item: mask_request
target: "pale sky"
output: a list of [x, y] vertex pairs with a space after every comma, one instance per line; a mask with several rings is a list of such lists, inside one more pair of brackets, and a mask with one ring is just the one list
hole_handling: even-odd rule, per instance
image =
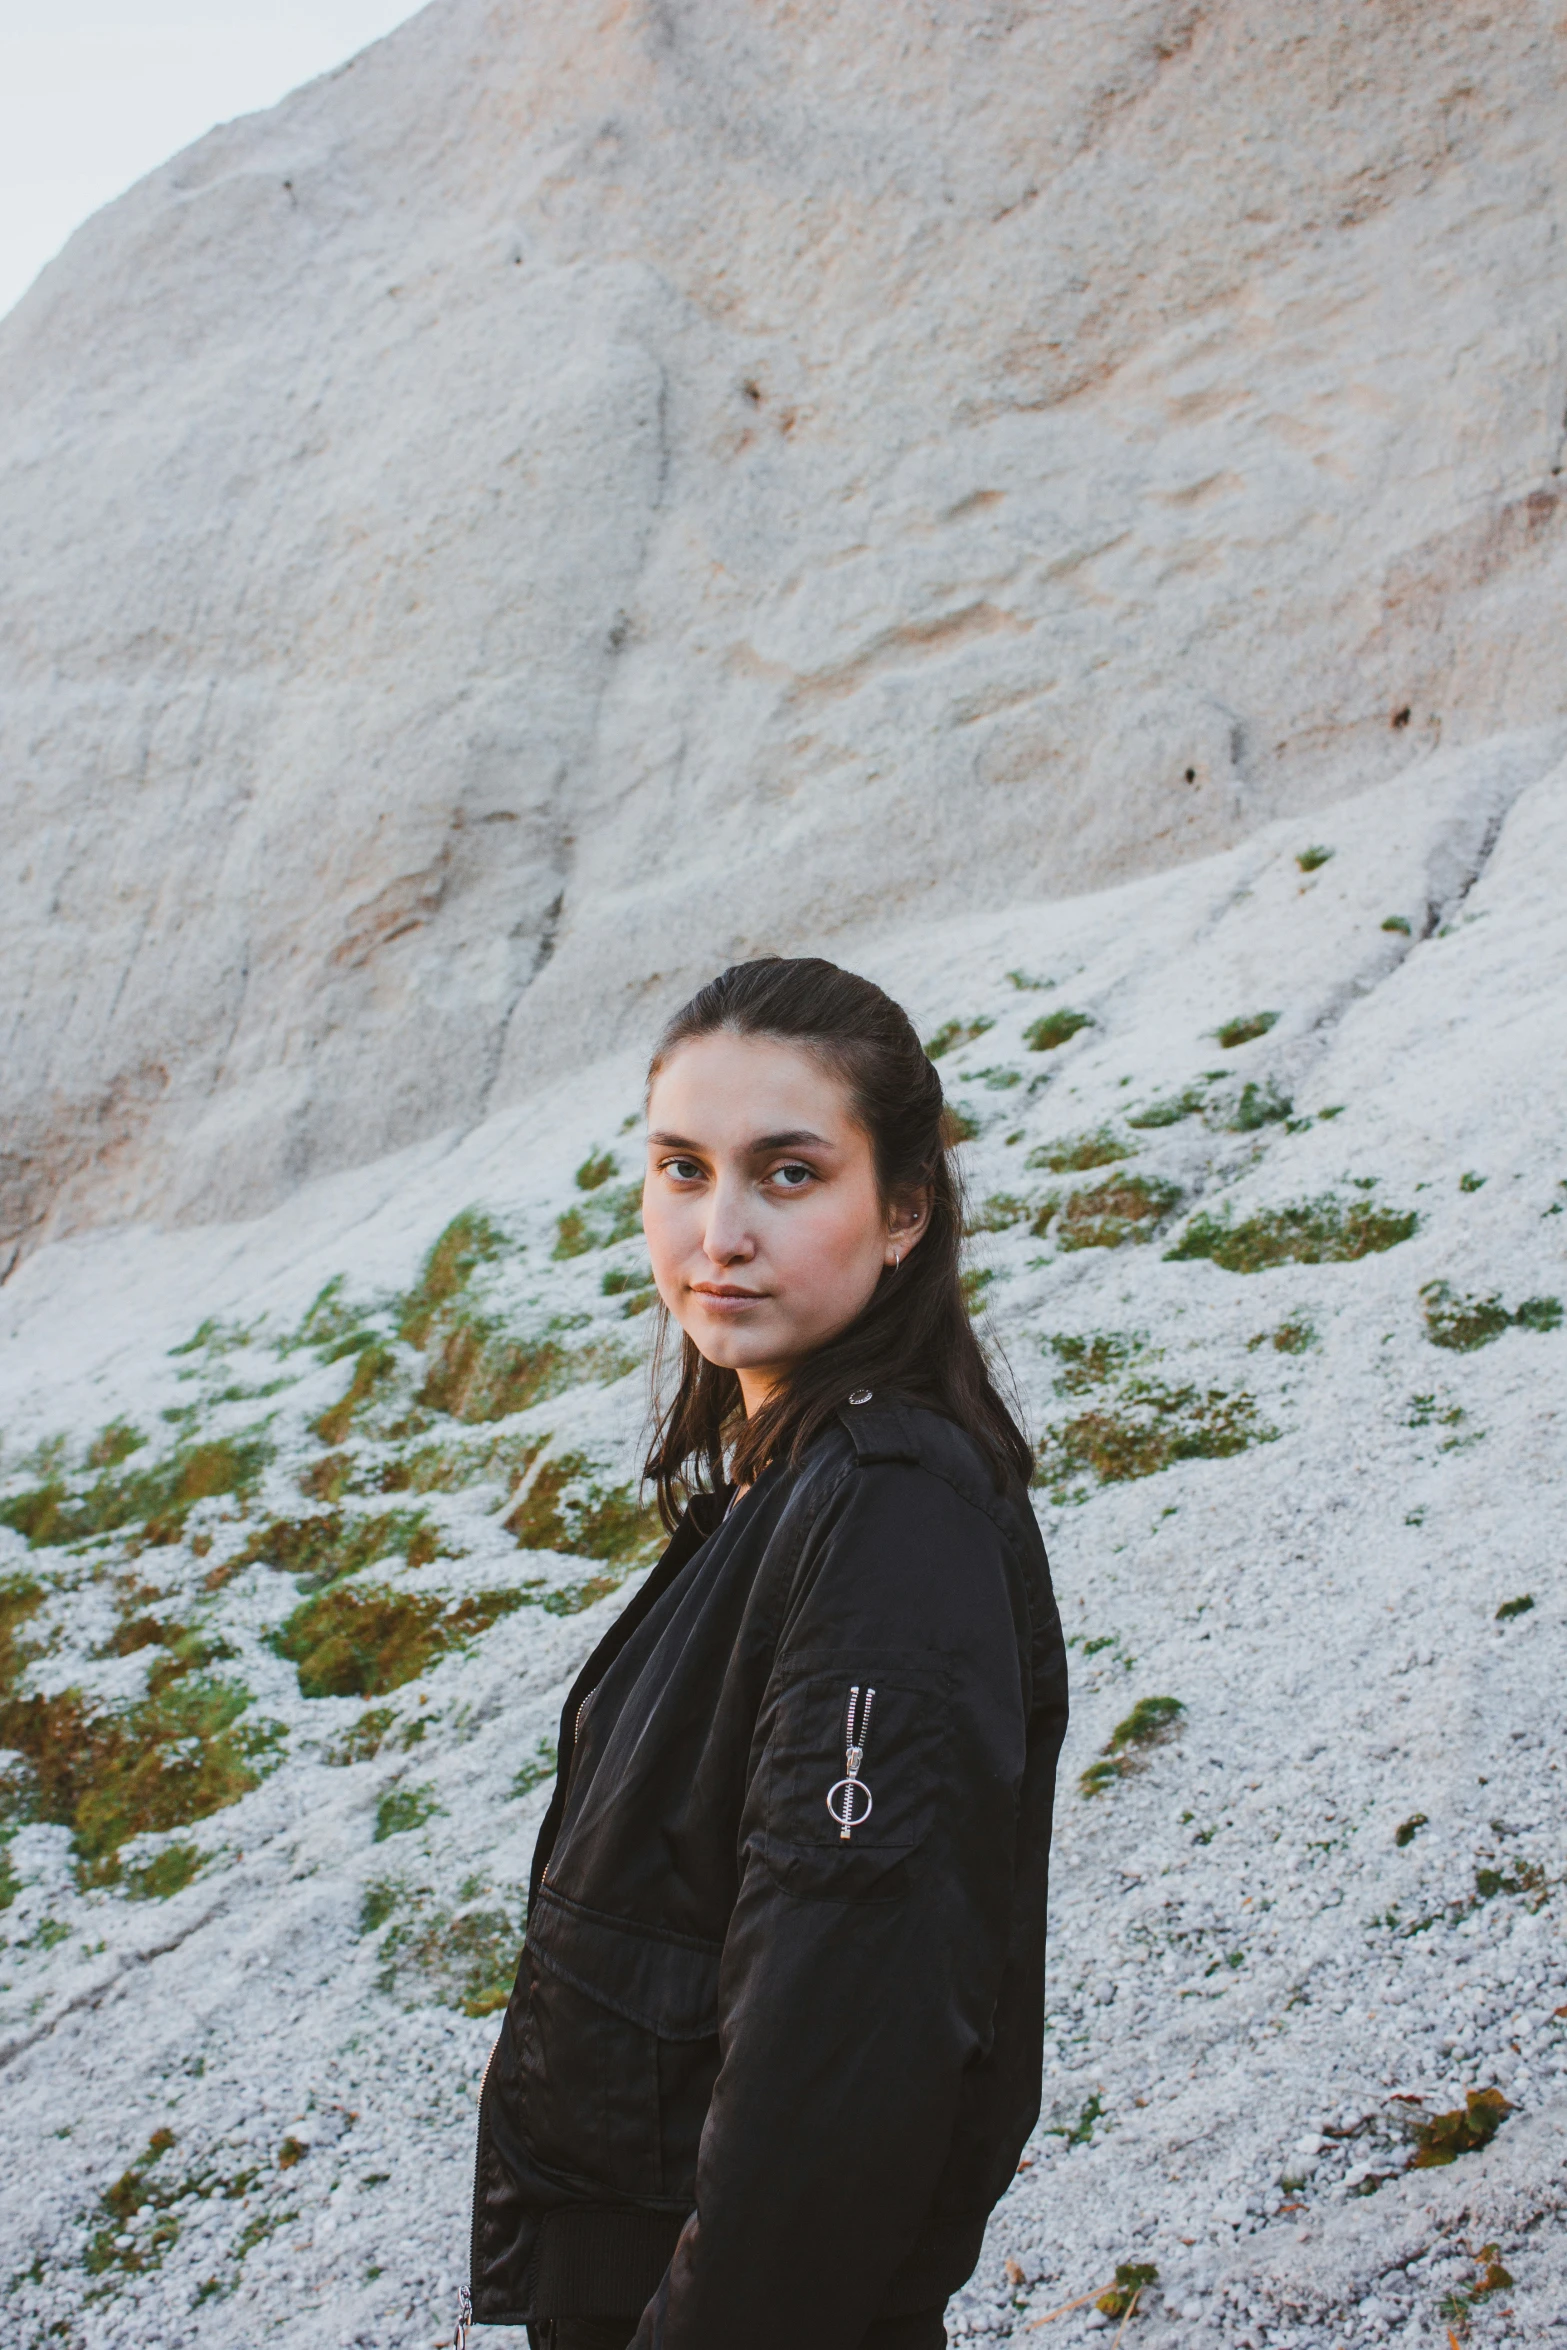
[[415, 12], [417, 0], [102, 0], [0, 0], [0, 315], [10, 308], [81, 220], [220, 121], [270, 105], [291, 89], [344, 61]]

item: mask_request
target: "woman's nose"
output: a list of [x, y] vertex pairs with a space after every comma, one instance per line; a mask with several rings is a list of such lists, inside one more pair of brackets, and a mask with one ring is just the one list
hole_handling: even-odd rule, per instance
[[748, 1187], [729, 1183], [721, 1179], [715, 1186], [711, 1195], [703, 1242], [704, 1251], [715, 1264], [730, 1264], [748, 1260], [755, 1255], [755, 1239], [749, 1227], [748, 1206]]

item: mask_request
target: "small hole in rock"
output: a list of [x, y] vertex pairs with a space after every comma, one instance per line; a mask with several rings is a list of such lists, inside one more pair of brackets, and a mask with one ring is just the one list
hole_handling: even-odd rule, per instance
[[1411, 708], [1407, 706], [1396, 711], [1392, 716], [1391, 724], [1394, 729], [1401, 729], [1409, 724], [1411, 717]]

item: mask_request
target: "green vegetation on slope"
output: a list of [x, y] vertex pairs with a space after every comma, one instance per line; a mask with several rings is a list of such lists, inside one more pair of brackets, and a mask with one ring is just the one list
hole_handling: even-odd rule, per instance
[[[11, 1802], [21, 1815], [69, 1827], [80, 1875], [87, 1882], [111, 1882], [120, 1875], [119, 1848], [134, 1837], [184, 1827], [238, 1800], [275, 1764], [285, 1731], [278, 1723], [244, 1721], [251, 1693], [237, 1680], [215, 1678], [208, 1669], [222, 1652], [208, 1637], [176, 1625], [161, 1626], [144, 1696], [123, 1707], [108, 1706], [72, 1686], [49, 1694], [24, 1692], [20, 1684], [38, 1652], [20, 1638], [20, 1628], [42, 1602], [38, 1586], [13, 1578], [0, 1591], [0, 1743], [19, 1754], [26, 1767]], [[166, 1881], [176, 1864], [166, 1864], [161, 1880], [137, 1887], [144, 1892], [176, 1889]]]
[[1421, 1290], [1426, 1334], [1433, 1344], [1453, 1351], [1473, 1351], [1497, 1339], [1511, 1327], [1546, 1333], [1561, 1327], [1563, 1311], [1560, 1299], [1545, 1296], [1528, 1299], [1510, 1310], [1496, 1292], [1482, 1298], [1457, 1294], [1444, 1280], [1426, 1283]]
[[135, 1471], [107, 1465], [85, 1490], [60, 1474], [0, 1504], [0, 1521], [24, 1536], [32, 1547], [61, 1546], [108, 1536], [128, 1537], [135, 1547], [169, 1545], [182, 1541], [189, 1516], [199, 1502], [219, 1497], [247, 1500], [272, 1456], [272, 1443], [263, 1429], [251, 1429], [238, 1436], [183, 1442], [162, 1460]]
[[1084, 1172], [1134, 1156], [1134, 1146], [1118, 1137], [1110, 1127], [1102, 1126], [1090, 1132], [1056, 1139], [1029, 1152], [1025, 1161], [1027, 1167], [1059, 1174]]
[[1091, 1015], [1074, 1010], [1063, 1008], [1039, 1016], [1024, 1032], [1024, 1042], [1031, 1051], [1052, 1051], [1058, 1049], [1084, 1030], [1094, 1025]]
[[1177, 1185], [1163, 1179], [1131, 1175], [1107, 1176], [1094, 1186], [1071, 1193], [1061, 1208], [1055, 1229], [1059, 1247], [1069, 1251], [1095, 1247], [1114, 1247], [1150, 1239], [1158, 1224], [1178, 1206], [1182, 1195]]
[[1251, 1274], [1282, 1264], [1350, 1262], [1389, 1249], [1412, 1237], [1418, 1226], [1418, 1214], [1380, 1208], [1363, 1201], [1344, 1203], [1331, 1195], [1259, 1213], [1237, 1222], [1228, 1216], [1197, 1215], [1165, 1256], [1171, 1261], [1206, 1259], [1233, 1273]]
[[450, 1651], [463, 1647], [503, 1616], [531, 1602], [535, 1594], [517, 1589], [490, 1590], [459, 1599], [341, 1582], [302, 1603], [272, 1637], [276, 1650], [296, 1666], [300, 1691], [304, 1698], [381, 1696], [422, 1675]]
[[664, 1536], [656, 1510], [641, 1503], [629, 1483], [605, 1487], [598, 1482], [592, 1465], [582, 1454], [568, 1452], [544, 1462], [504, 1522], [522, 1548], [548, 1550], [631, 1566], [661, 1546]]
[[1143, 1698], [1115, 1728], [1100, 1757], [1080, 1775], [1080, 1791], [1086, 1796], [1096, 1795], [1115, 1780], [1123, 1778], [1142, 1767], [1152, 1749], [1174, 1737], [1186, 1708], [1182, 1702], [1168, 1695]]

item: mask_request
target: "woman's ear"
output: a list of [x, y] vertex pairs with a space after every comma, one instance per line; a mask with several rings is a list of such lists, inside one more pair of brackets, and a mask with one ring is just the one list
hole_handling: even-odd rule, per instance
[[923, 1236], [929, 1225], [933, 1195], [932, 1186], [925, 1185], [896, 1197], [888, 1211], [885, 1262], [894, 1269]]

